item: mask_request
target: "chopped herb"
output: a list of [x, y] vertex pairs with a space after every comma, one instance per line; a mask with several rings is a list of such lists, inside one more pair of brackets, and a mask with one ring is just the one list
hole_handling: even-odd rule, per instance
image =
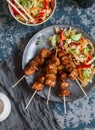
[[23, 0], [25, 1], [21, 2], [22, 5], [27, 7], [31, 7], [32, 3], [32, 2], [28, 0]]
[[74, 53], [76, 53], [76, 49], [72, 49], [70, 50]]
[[40, 7], [38, 8], [43, 8], [44, 6], [43, 2], [40, 2], [38, 6]]
[[39, 39], [36, 43], [36, 45], [39, 45], [41, 43]]
[[89, 78], [92, 73], [92, 70], [90, 69], [84, 69], [83, 72], [84, 79], [85, 77], [86, 79]]
[[85, 55], [92, 50], [88, 47], [85, 47], [84, 49], [84, 53]]
[[58, 33], [56, 36], [56, 42], [59, 43], [60, 35]]
[[36, 17], [37, 17], [38, 13], [38, 10], [34, 10], [33, 12], [33, 16]]

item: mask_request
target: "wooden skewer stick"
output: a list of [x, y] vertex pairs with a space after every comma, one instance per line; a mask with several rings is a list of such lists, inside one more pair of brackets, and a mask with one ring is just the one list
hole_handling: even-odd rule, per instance
[[64, 112], [66, 115], [66, 103], [65, 94], [63, 95], [64, 107]]
[[77, 79], [76, 80], [76, 81], [80, 88], [84, 94], [86, 97], [87, 95], [83, 88]]
[[[86, 97], [87, 95], [83, 88], [79, 82], [78, 79], [75, 79], [75, 80], [84, 94]], [[75, 62], [74, 61], [74, 63], [75, 63]]]
[[21, 80], [25, 78], [25, 75], [24, 75], [11, 87], [14, 88], [15, 88]]
[[27, 104], [25, 108], [26, 109], [27, 109], [31, 102], [37, 92], [37, 90], [35, 90], [33, 94]]
[[20, 15], [26, 20], [24, 21], [29, 21], [29, 20], [18, 8], [9, 0], [6, 1], [9, 3]]
[[56, 54], [55, 54], [57, 58], [57, 47], [56, 49]]
[[48, 106], [49, 99], [51, 90], [51, 87], [49, 87], [47, 99], [46, 105]]
[[26, 15], [30, 18], [31, 22], [34, 22], [34, 20], [32, 16], [25, 10], [21, 4], [18, 4], [20, 3], [16, 0], [14, 0], [17, 5], [21, 8]]

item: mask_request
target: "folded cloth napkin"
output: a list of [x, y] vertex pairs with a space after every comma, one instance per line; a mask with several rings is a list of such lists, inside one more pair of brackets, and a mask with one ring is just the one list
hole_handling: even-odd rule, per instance
[[33, 99], [27, 110], [25, 110], [25, 107], [27, 103], [33, 92], [30, 90], [24, 78], [19, 84], [18, 84], [16, 88], [13, 89], [12, 86], [23, 74], [22, 73], [21, 65], [22, 57], [20, 56], [10, 56], [9, 58], [4, 61], [3, 60], [0, 64], [0, 91], [6, 94], [10, 100], [11, 101], [12, 109], [12, 110], [9, 117], [4, 121], [0, 123], [0, 130], [61, 130], [60, 126], [57, 123], [54, 116], [52, 111], [48, 105], [48, 107], [45, 105], [46, 101], [40, 97], [36, 95]]

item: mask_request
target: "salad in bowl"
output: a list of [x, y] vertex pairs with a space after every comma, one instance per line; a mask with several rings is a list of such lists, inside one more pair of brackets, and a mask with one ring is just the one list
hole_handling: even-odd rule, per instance
[[28, 18], [27, 16], [27, 12], [29, 17], [30, 16], [32, 19], [33, 20], [29, 19], [27, 22], [25, 18], [24, 20], [24, 16], [23, 18], [20, 13], [13, 7], [9, 4], [9, 9], [13, 17], [19, 22], [25, 25], [27, 25], [32, 26], [41, 24], [45, 22], [53, 15], [56, 5], [56, 0], [11, 0], [12, 4], [27, 18]]

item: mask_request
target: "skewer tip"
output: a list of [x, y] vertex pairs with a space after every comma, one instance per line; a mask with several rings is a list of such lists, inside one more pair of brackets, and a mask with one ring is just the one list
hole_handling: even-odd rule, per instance
[[82, 86], [76, 78], [76, 81], [80, 88], [84, 94], [86, 97], [87, 95]]
[[47, 99], [46, 104], [48, 107], [49, 100], [51, 89], [51, 87], [49, 87], [49, 88]]
[[24, 75], [11, 87], [14, 88], [21, 82], [21, 79], [22, 81], [25, 77], [25, 75]]
[[33, 94], [27, 104], [25, 108], [25, 111], [27, 109], [31, 102], [37, 92], [37, 90], [35, 90]]
[[64, 107], [64, 114], [66, 114], [66, 103], [65, 94], [63, 95]]

